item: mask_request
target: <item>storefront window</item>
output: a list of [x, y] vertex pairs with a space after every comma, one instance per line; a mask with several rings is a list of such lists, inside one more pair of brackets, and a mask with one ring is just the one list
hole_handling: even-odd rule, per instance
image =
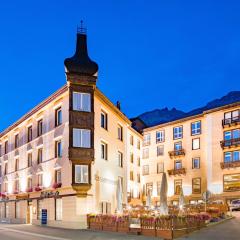
[[224, 175], [223, 178], [223, 187], [225, 192], [230, 191], [239, 191], [240, 189], [240, 174], [232, 174], [230, 175]]

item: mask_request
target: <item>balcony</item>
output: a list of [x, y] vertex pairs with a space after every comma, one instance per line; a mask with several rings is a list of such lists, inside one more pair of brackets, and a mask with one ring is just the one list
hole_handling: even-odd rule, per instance
[[183, 149], [179, 150], [170, 151], [168, 152], [170, 157], [170, 158], [175, 157], [184, 156], [185, 154], [185, 150]]
[[220, 165], [222, 169], [224, 169], [235, 168], [240, 167], [240, 160], [236, 161], [228, 162], [221, 162]]
[[240, 124], [240, 116], [238, 116], [234, 117], [225, 119], [222, 120], [222, 124], [223, 128], [227, 126], [231, 127], [229, 126], [231, 126]]
[[223, 149], [226, 148], [228, 148], [240, 146], [240, 138], [234, 138], [232, 139], [220, 141], [220, 144]]
[[182, 168], [178, 169], [174, 169], [168, 170], [168, 172], [169, 176], [173, 176], [178, 175], [186, 174], [186, 169], [185, 168]]

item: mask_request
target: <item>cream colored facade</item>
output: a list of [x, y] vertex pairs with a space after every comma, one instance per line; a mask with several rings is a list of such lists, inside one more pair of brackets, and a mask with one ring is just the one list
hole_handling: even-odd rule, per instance
[[[89, 213], [115, 213], [117, 201], [116, 203], [117, 182], [120, 176], [123, 182], [123, 203], [127, 204], [130, 191], [134, 192], [133, 198], [140, 198], [141, 186], [135, 175], [135, 181], [131, 181], [129, 177], [130, 171], [134, 171], [134, 174], [140, 173], [140, 166], [137, 165], [137, 155], [140, 159], [140, 149], [137, 147], [142, 145], [142, 136], [130, 126], [131, 122], [98, 90], [95, 92], [94, 101], [95, 127], [94, 135], [95, 159], [92, 165], [91, 174], [91, 187], [86, 197], [78, 197], [72, 187], [72, 165], [68, 158], [69, 137], [68, 118], [69, 98], [66, 85], [26, 115], [15, 124], [1, 134], [0, 141], [2, 154], [1, 157], [1, 167], [2, 171], [1, 184], [1, 192], [6, 194], [7, 198], [1, 200], [0, 205], [0, 220], [6, 222], [41, 224], [39, 209], [47, 209], [48, 217], [47, 225], [52, 226], [74, 228], [86, 228], [86, 215]], [[56, 118], [55, 111], [61, 107], [62, 112], [62, 125], [55, 127], [55, 122]], [[60, 188], [54, 189], [56, 169], [61, 171], [61, 181], [62, 185]], [[60, 140], [62, 143], [62, 158], [55, 157], [55, 143]], [[101, 128], [101, 112], [107, 113], [108, 123], [108, 129]], [[107, 160], [101, 158], [101, 142], [107, 143]], [[43, 119], [43, 134], [37, 137], [37, 122]], [[38, 183], [38, 175], [43, 175], [42, 191], [36, 191], [35, 188]], [[43, 156], [42, 163], [37, 164], [37, 153], [39, 148], [43, 148]], [[56, 204], [57, 199], [61, 199], [60, 220], [56, 220], [57, 215]], [[31, 125], [33, 136], [30, 142], [27, 141], [27, 131]], [[32, 191], [28, 192], [27, 179], [32, 178]], [[32, 153], [32, 166], [28, 168], [28, 153]], [[122, 126], [122, 140], [118, 140], [118, 127]], [[15, 147], [15, 137], [17, 133], [19, 136], [19, 147]], [[8, 141], [8, 153], [4, 153], [4, 146], [6, 141]], [[15, 190], [15, 181], [19, 180], [19, 189], [17, 193]], [[119, 163], [118, 152], [122, 152], [122, 164]], [[134, 163], [130, 163], [130, 157], [133, 152], [134, 156]], [[19, 159], [19, 167], [15, 170], [16, 159]], [[130, 144], [131, 135], [134, 140], [134, 145]], [[5, 172], [6, 164], [9, 169]]]
[[[240, 174], [240, 169], [238, 163], [240, 159], [236, 156], [235, 163], [223, 166], [225, 152], [238, 152], [240, 149], [239, 139], [229, 146], [222, 148], [220, 142], [224, 140], [224, 132], [231, 130], [235, 130], [239, 129], [239, 114], [237, 120], [233, 123], [223, 125], [224, 118], [225, 114], [240, 109], [240, 104], [237, 103], [207, 111], [202, 114], [144, 129], [144, 135], [150, 135], [150, 144], [144, 144], [143, 151], [149, 150], [149, 157], [142, 159], [142, 168], [149, 167], [149, 174], [143, 174], [142, 181], [144, 191], [146, 196], [150, 185], [152, 197], [155, 204], [159, 203], [159, 195], [157, 189], [160, 184], [162, 176], [161, 171], [157, 172], [157, 164], [162, 162], [164, 171], [168, 173], [168, 191], [169, 201], [174, 204], [178, 202], [179, 196], [175, 189], [178, 182], [180, 182], [186, 199], [191, 203], [203, 200], [202, 194], [208, 190], [212, 193], [213, 200], [219, 198], [229, 200], [240, 197], [240, 189], [230, 190], [224, 189], [224, 175]], [[170, 152], [174, 150], [174, 144], [181, 142], [183, 154], [170, 157]], [[200, 133], [192, 135], [191, 128], [191, 123], [201, 122]], [[174, 128], [182, 126], [183, 131], [182, 136], [178, 139], [173, 138]], [[164, 141], [156, 143], [156, 134], [159, 130], [164, 132]], [[193, 181], [199, 182], [193, 179], [200, 179], [200, 189], [199, 190], [193, 190], [194, 185], [197, 188]], [[163, 146], [163, 155], [157, 156], [157, 146]], [[200, 159], [199, 168], [193, 167], [193, 159]], [[199, 148], [193, 150], [193, 141], [198, 141], [193, 139], [199, 139], [199, 144]], [[236, 186], [240, 184], [240, 176], [234, 176]]]

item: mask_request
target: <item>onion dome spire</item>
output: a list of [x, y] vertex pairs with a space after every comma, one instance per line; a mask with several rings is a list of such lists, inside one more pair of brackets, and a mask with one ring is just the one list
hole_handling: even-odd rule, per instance
[[64, 62], [65, 67], [67, 73], [74, 73], [85, 76], [93, 76], [97, 73], [98, 69], [98, 64], [93, 61], [89, 58], [88, 54], [87, 45], [87, 41], [86, 28], [83, 27], [83, 21], [81, 21], [81, 25], [77, 29], [77, 37], [76, 50], [74, 55], [70, 58], [66, 58]]

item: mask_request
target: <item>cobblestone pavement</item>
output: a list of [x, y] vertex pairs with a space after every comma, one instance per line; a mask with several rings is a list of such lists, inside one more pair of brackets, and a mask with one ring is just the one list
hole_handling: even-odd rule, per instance
[[[73, 230], [53, 228], [28, 225], [0, 224], [0, 240], [47, 240], [49, 239], [58, 240], [106, 240], [104, 239], [114, 240], [126, 239], [127, 240], [140, 240], [149, 239], [147, 240], [158, 239], [148, 237], [123, 234], [106, 232], [99, 232], [84, 230]], [[240, 240], [240, 211], [233, 214], [236, 215], [236, 218], [227, 221], [223, 223], [212, 226], [193, 233], [188, 236], [178, 239], [181, 240], [187, 239], [190, 240], [209, 240], [213, 239], [220, 240]]]

